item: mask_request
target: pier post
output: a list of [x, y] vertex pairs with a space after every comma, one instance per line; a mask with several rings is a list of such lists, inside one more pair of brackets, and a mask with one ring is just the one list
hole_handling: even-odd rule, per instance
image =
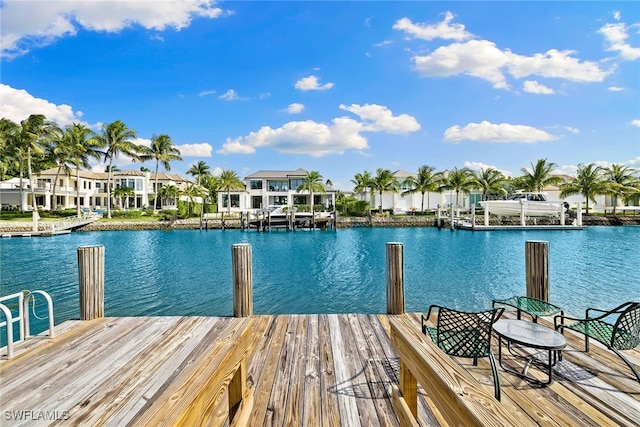
[[542, 241], [525, 241], [525, 248], [526, 276], [526, 297], [539, 299], [547, 302], [549, 301], [548, 248], [548, 242]]
[[387, 314], [402, 314], [405, 312], [404, 289], [404, 270], [403, 243], [390, 242], [386, 244], [387, 266]]
[[454, 231], [454, 210], [454, 206], [452, 203], [450, 206], [450, 230], [453, 231]]
[[576, 214], [576, 218], [577, 226], [582, 226], [582, 204], [583, 203], [579, 202], [577, 204]]
[[91, 320], [104, 317], [104, 246], [89, 246], [78, 248], [79, 296], [80, 294], [80, 320]]
[[439, 203], [437, 206], [437, 215], [436, 224], [438, 229], [441, 229], [442, 224], [441, 223], [442, 219], [441, 218], [441, 208]]
[[472, 230], [475, 230], [476, 215], [475, 212], [475, 204], [471, 206], [471, 221], [472, 225], [471, 226]]
[[525, 212], [525, 208], [524, 199], [521, 199], [520, 202], [520, 224], [521, 226], [525, 226], [526, 225]]
[[251, 245], [245, 243], [241, 244], [232, 244], [232, 251], [233, 273], [233, 295], [234, 317], [247, 317], [252, 315], [253, 308], [252, 287], [252, 258]]
[[565, 220], [564, 203], [562, 202], [560, 202], [560, 225], [563, 226], [565, 225]]
[[488, 205], [485, 205], [484, 210], [484, 224], [485, 226], [489, 226], [489, 210]]

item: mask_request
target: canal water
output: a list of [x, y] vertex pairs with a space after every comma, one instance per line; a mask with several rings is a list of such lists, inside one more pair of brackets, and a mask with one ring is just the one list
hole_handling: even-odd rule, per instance
[[[254, 314], [306, 313], [384, 313], [386, 309], [386, 242], [404, 243], [406, 309], [410, 312], [426, 311], [431, 303], [467, 310], [480, 310], [490, 307], [492, 299], [525, 294], [525, 242], [529, 240], [549, 241], [550, 300], [572, 314], [582, 314], [587, 306], [610, 308], [629, 300], [640, 301], [640, 227], [622, 227], [589, 227], [580, 231], [499, 231], [481, 232], [438, 230], [434, 228], [356, 228], [333, 231], [251, 232], [236, 230], [201, 230], [90, 232], [79, 232], [52, 237], [0, 239], [0, 296], [26, 289], [47, 291], [53, 297], [56, 323], [79, 317], [77, 247], [98, 245], [105, 246], [105, 315], [112, 316], [182, 315], [232, 316], [232, 289], [231, 246], [236, 243], [249, 243], [253, 248]], [[35, 306], [37, 316], [45, 313], [45, 307]]]

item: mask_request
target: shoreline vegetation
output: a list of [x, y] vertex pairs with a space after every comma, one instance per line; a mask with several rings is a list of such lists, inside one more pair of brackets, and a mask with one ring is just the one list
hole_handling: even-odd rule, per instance
[[[144, 230], [199, 229], [207, 230], [226, 229], [240, 229], [240, 220], [232, 218], [223, 220], [219, 219], [206, 219], [202, 221], [198, 218], [191, 218], [172, 221], [166, 221], [118, 220], [97, 221], [76, 230], [80, 232], [99, 231], [126, 231]], [[436, 218], [432, 216], [374, 216], [370, 218], [364, 217], [338, 217], [337, 224], [338, 229], [361, 227], [436, 227]], [[640, 215], [614, 216], [589, 216], [583, 215], [583, 226], [614, 226], [635, 225], [640, 226]], [[20, 232], [33, 230], [33, 223], [29, 221], [0, 221], [0, 232]], [[504, 219], [490, 218], [490, 225], [519, 225], [519, 218]], [[537, 225], [557, 224], [557, 220], [551, 220], [537, 219]], [[48, 221], [39, 221], [39, 230], [44, 231], [48, 229]], [[442, 218], [442, 228], [449, 228], [449, 218]], [[481, 225], [483, 221], [483, 217], [476, 217], [476, 224]]]

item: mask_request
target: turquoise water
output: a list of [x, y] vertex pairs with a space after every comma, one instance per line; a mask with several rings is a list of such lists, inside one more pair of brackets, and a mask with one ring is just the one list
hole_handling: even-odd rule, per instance
[[[425, 311], [431, 303], [478, 311], [490, 306], [493, 298], [502, 298], [525, 293], [524, 245], [527, 240], [549, 241], [551, 302], [562, 306], [568, 312], [581, 315], [587, 306], [612, 307], [629, 300], [640, 301], [640, 227], [590, 227], [581, 231], [508, 231], [478, 232], [439, 230], [432, 228], [359, 228], [322, 232], [245, 232], [237, 230], [201, 230], [93, 232], [82, 232], [52, 237], [0, 239], [0, 296], [24, 289], [48, 291], [54, 299], [56, 323], [79, 317], [77, 247], [99, 245], [105, 246], [105, 312], [107, 316], [180, 315], [228, 316], [232, 314], [231, 246], [235, 243], [252, 244], [254, 292], [254, 310], [255, 314], [360, 312], [381, 313], [386, 312], [385, 242], [404, 243], [406, 309], [411, 312]], [[36, 307], [37, 315], [44, 311], [44, 307]]]

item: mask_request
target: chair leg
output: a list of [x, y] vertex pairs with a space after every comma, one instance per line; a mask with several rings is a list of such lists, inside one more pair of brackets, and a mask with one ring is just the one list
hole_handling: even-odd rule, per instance
[[623, 360], [629, 367], [633, 372], [635, 375], [638, 382], [640, 383], [640, 375], [636, 369], [630, 361], [618, 350], [614, 348], [610, 349]]
[[501, 399], [501, 392], [499, 375], [496, 366], [493, 354], [491, 351], [489, 354], [489, 358], [492, 370], [493, 377], [494, 381], [494, 393], [495, 397], [499, 402]]

